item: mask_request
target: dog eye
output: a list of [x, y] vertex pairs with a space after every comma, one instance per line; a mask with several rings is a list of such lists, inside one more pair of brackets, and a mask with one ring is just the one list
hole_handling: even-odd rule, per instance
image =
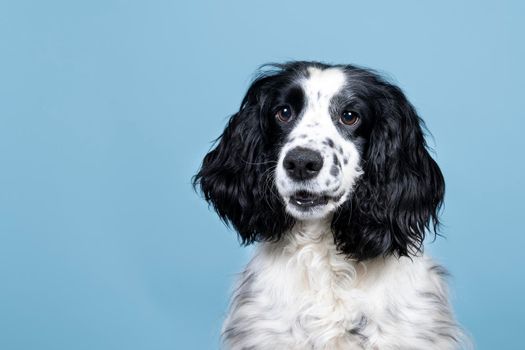
[[280, 108], [275, 115], [275, 116], [279, 121], [284, 122], [288, 122], [292, 119], [293, 115], [291, 108], [288, 106], [284, 106]]
[[355, 112], [351, 111], [345, 111], [341, 114], [340, 118], [340, 122], [346, 125], [355, 125], [360, 119], [359, 115]]

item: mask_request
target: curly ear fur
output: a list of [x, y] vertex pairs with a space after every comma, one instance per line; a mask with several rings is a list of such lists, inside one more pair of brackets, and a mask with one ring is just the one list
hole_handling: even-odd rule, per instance
[[233, 225], [240, 237], [243, 244], [249, 244], [255, 241], [269, 241], [278, 240], [285, 231], [293, 226], [294, 220], [286, 214], [282, 203], [277, 193], [273, 179], [277, 158], [268, 121], [264, 116], [265, 110], [265, 94], [262, 89], [271, 81], [272, 76], [263, 76], [256, 80], [249, 89], [241, 105], [239, 112], [233, 115], [229, 121], [215, 148], [205, 156], [200, 170], [194, 178], [193, 183], [195, 187], [199, 186], [207, 202], [212, 204], [218, 214], [225, 223]]
[[402, 256], [414, 254], [421, 250], [426, 228], [435, 232], [439, 224], [438, 213], [444, 194], [444, 180], [440, 169], [428, 153], [422, 129], [425, 125], [400, 89], [387, 83], [382, 83], [380, 97], [374, 103], [376, 120], [370, 131], [370, 138], [365, 152], [362, 166], [365, 174], [358, 181], [352, 197], [335, 213], [332, 225], [336, 242], [343, 252], [356, 259], [363, 260], [392, 253]]

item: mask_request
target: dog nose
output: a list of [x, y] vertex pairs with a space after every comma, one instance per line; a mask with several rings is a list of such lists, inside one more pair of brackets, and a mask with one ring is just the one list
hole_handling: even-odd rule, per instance
[[287, 173], [292, 179], [299, 180], [307, 180], [313, 178], [318, 175], [323, 165], [323, 159], [320, 153], [311, 149], [300, 147], [296, 147], [287, 153], [283, 161], [283, 165]]

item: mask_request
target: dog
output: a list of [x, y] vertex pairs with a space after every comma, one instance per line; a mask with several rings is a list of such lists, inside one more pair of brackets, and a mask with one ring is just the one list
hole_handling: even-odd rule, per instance
[[371, 70], [351, 65], [331, 65], [318, 62], [295, 61], [267, 66], [254, 80], [242, 101], [239, 111], [232, 116], [213, 149], [206, 155], [193, 182], [222, 219], [236, 230], [243, 244], [258, 242], [254, 256], [240, 277], [223, 327], [222, 338], [226, 349], [457, 349], [461, 345], [462, 333], [451, 308], [446, 285], [447, 271], [422, 252], [426, 232], [438, 233], [439, 211], [444, 195], [444, 178], [438, 166], [429, 154], [424, 136], [424, 123], [401, 89]]

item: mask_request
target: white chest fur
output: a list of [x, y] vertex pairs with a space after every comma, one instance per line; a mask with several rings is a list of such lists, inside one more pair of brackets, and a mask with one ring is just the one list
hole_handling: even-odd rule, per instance
[[293, 231], [277, 243], [264, 243], [259, 246], [256, 254], [240, 278], [223, 331], [224, 341], [227, 349], [441, 349], [457, 349], [460, 333], [451, 313], [446, 290], [443, 280], [444, 270], [425, 256], [409, 258], [386, 257], [360, 263], [350, 260], [336, 250], [327, 221], [307, 224], [297, 224]]

